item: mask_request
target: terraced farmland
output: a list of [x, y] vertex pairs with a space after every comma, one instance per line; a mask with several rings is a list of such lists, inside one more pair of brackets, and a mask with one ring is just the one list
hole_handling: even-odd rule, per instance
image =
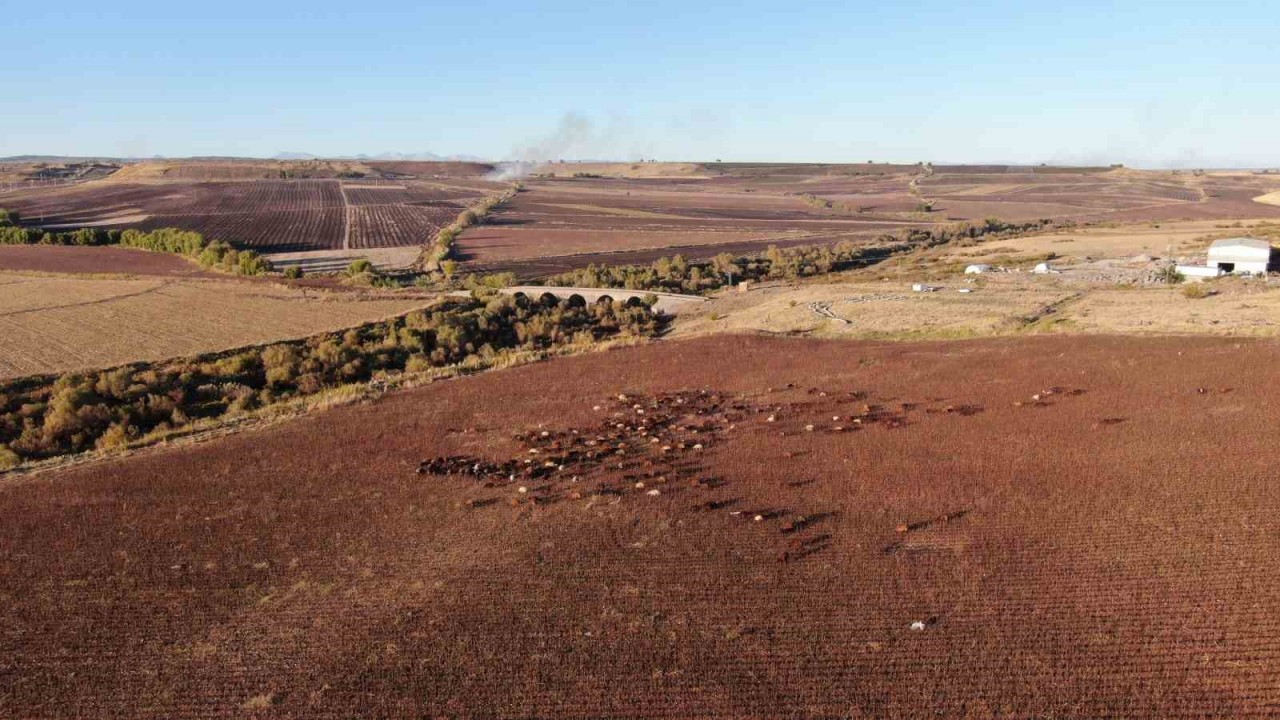
[[1275, 628], [1280, 596], [1271, 567], [1280, 546], [1280, 505], [1271, 472], [1269, 419], [1279, 393], [1269, 379], [1280, 354], [1276, 343], [1223, 340], [1046, 337], [959, 343], [853, 343], [722, 336], [570, 358], [450, 381], [266, 430], [0, 484], [0, 628], [0, 712], [12, 716], [271, 716], [837, 717], [1270, 717], [1280, 700]]

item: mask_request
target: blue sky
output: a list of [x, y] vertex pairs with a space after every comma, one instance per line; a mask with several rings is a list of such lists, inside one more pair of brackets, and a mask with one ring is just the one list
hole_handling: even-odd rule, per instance
[[324, 155], [425, 151], [499, 158], [530, 156], [683, 160], [1121, 162], [1139, 166], [1279, 166], [1280, 153], [1280, 11], [1272, 2], [1229, 0], [1216, 2], [1079, 0], [1069, 3], [936, 0], [894, 2], [552, 2], [493, 0], [440, 4], [391, 0], [299, 3], [288, 0], [201, 2], [0, 2], [8, 61], [0, 66], [0, 155], [26, 154], [270, 156], [286, 150]]

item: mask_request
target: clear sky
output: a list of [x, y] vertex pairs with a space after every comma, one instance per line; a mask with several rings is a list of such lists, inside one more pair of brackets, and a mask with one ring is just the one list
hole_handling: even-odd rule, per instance
[[286, 151], [332, 156], [393, 151], [508, 157], [724, 160], [1126, 163], [1137, 166], [1280, 166], [1280, 9], [1274, 0], [1168, 0], [779, 2], [471, 0], [467, 2], [235, 0], [181, 2], [0, 0], [6, 61], [0, 65], [0, 154], [271, 156]]

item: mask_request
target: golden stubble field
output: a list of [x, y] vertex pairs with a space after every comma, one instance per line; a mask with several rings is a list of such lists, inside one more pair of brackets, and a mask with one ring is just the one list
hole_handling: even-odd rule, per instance
[[109, 366], [133, 361], [166, 358], [302, 336], [346, 327], [406, 312], [427, 302], [423, 297], [366, 296], [354, 293], [333, 293], [230, 280], [180, 279], [92, 279], [20, 274], [1, 274], [0, 283], [0, 378]]

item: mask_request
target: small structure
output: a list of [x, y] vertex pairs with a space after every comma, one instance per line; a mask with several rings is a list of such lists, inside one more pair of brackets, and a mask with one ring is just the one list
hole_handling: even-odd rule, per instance
[[1055, 274], [1058, 272], [1047, 262], [1041, 262], [1034, 266], [1032, 272], [1035, 274]]
[[935, 286], [923, 283], [916, 283], [912, 285], [912, 290], [915, 292], [936, 292], [941, 289], [939, 286]]
[[973, 264], [966, 267], [963, 274], [982, 274], [991, 272], [992, 268], [989, 264]]
[[1176, 266], [1176, 271], [1180, 274], [1188, 281], [1197, 281], [1219, 277], [1223, 274], [1223, 271], [1216, 267], [1212, 267], [1200, 265], [1186, 265], [1180, 264]]
[[1254, 238], [1238, 237], [1214, 241], [1209, 247], [1207, 265], [1220, 271], [1224, 274], [1265, 274], [1272, 265], [1273, 249], [1268, 241]]

